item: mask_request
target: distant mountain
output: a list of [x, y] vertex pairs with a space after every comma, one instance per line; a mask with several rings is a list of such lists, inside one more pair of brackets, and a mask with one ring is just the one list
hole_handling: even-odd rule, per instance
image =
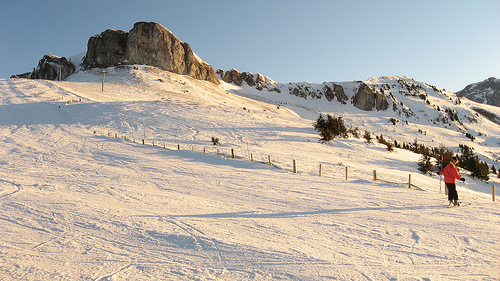
[[462, 90], [456, 93], [459, 96], [465, 97], [469, 99], [480, 103], [492, 105], [500, 107], [500, 79], [496, 79], [495, 77], [491, 77], [481, 82], [471, 84], [467, 86]]
[[[260, 91], [265, 90], [278, 93], [285, 93], [308, 100], [320, 100], [325, 99], [325, 101], [343, 105], [351, 104], [355, 107], [364, 111], [385, 111], [390, 109], [403, 118], [418, 117], [407, 105], [414, 104], [415, 100], [423, 103], [426, 111], [430, 109], [437, 112], [431, 122], [448, 122], [449, 112], [444, 109], [460, 103], [459, 99], [451, 93], [425, 83], [417, 81], [407, 76], [392, 76], [374, 77], [364, 81], [340, 82], [324, 82], [320, 84], [307, 82], [299, 82], [279, 83], [259, 73], [243, 72], [233, 69], [226, 71], [219, 69], [215, 71], [224, 82], [242, 86], [254, 87]], [[452, 101], [450, 105], [440, 107], [438, 102], [432, 104], [430, 100], [437, 101], [444, 98]], [[454, 122], [454, 117], [450, 117]], [[418, 110], [423, 111], [420, 107]]]
[[[233, 69], [226, 71], [219, 69], [215, 72], [223, 82], [231, 84], [236, 87], [227, 86], [228, 91], [254, 99], [290, 108], [301, 115], [313, 119], [315, 113], [325, 113], [342, 114], [348, 121], [348, 112], [357, 112], [383, 121], [376, 124], [362, 123], [367, 126], [362, 128], [370, 131], [381, 129], [383, 123], [401, 126], [409, 126], [413, 123], [428, 127], [437, 127], [454, 130], [472, 139], [480, 137], [486, 140], [485, 136], [496, 134], [487, 131], [485, 121], [483, 117], [495, 123], [500, 124], [500, 111], [490, 105], [485, 105], [472, 101], [462, 101], [456, 94], [416, 80], [407, 76], [387, 76], [375, 77], [362, 81], [333, 82], [329, 81], [321, 83], [299, 82], [279, 83], [266, 76], [259, 73], [243, 72]], [[442, 141], [436, 137], [431, 137], [430, 141]], [[352, 119], [350, 122], [360, 123]], [[483, 125], [477, 127], [478, 122]], [[426, 133], [422, 128], [420, 132]]]

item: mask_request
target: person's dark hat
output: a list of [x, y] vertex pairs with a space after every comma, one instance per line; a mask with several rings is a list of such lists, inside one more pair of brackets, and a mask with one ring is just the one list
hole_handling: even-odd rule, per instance
[[452, 159], [454, 161], [458, 161], [458, 158], [455, 156], [453, 156]]

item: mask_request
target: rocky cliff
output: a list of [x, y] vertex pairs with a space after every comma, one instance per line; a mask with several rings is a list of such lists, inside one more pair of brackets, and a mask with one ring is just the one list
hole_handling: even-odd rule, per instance
[[[130, 32], [109, 29], [88, 39], [87, 51], [82, 63], [82, 68], [107, 67], [131, 63], [155, 66], [168, 71], [183, 75], [188, 75], [194, 78], [211, 82], [218, 85], [220, 82], [212, 67], [197, 56], [192, 50], [189, 44], [180, 40], [171, 32], [160, 24], [152, 22], [137, 22]], [[62, 80], [75, 72], [75, 66], [65, 58], [52, 55], [45, 55], [40, 61], [36, 69], [30, 73], [18, 74], [11, 77], [25, 77], [37, 79], [48, 79], [53, 80], [58, 77], [58, 69], [62, 66]]]
[[366, 83], [362, 83], [358, 89], [357, 93], [353, 96], [352, 101], [353, 105], [358, 108], [367, 111], [372, 111], [375, 107], [378, 111], [383, 110], [387, 110], [389, 106], [388, 102], [385, 96], [380, 93], [375, 89], [370, 87]]
[[225, 71], [219, 68], [216, 72], [221, 80], [227, 83], [231, 83], [240, 86], [245, 82], [248, 86], [255, 87], [260, 91], [264, 89], [271, 91], [275, 91], [279, 93], [281, 92], [276, 86], [278, 83], [270, 79], [270, 78], [259, 73], [255, 74], [251, 72], [240, 72], [236, 69], [232, 69], [228, 71]]
[[219, 80], [211, 66], [199, 58], [192, 50], [189, 44], [180, 40], [171, 32], [160, 24], [152, 22], [137, 22], [130, 32], [120, 31], [108, 29], [100, 34], [89, 38], [87, 52], [83, 64], [83, 68], [102, 67], [112, 66], [124, 63], [141, 64], [155, 66], [168, 71], [184, 75], [188, 75], [197, 79], [209, 81], [215, 84], [219, 84]]
[[82, 64], [85, 68], [104, 67], [113, 66], [121, 63], [126, 60], [126, 54], [128, 38], [128, 33], [124, 31], [109, 29], [100, 34], [92, 36], [88, 41], [86, 54]]
[[48, 54], [46, 55], [40, 60], [36, 69], [28, 75], [28, 78], [33, 79], [38, 79], [55, 80], [59, 78], [64, 79], [69, 76], [75, 72], [75, 68], [74, 64], [67, 60], [66, 58]]
[[456, 93], [459, 96], [465, 97], [469, 99], [477, 102], [496, 106], [500, 106], [500, 79], [496, 79], [495, 77], [491, 77], [481, 82], [475, 83], [468, 85], [462, 90]]

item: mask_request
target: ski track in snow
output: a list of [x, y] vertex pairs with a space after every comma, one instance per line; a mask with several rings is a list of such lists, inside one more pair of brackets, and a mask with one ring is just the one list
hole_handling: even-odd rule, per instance
[[[379, 144], [368, 145], [359, 140], [337, 140], [330, 144], [320, 144], [310, 121], [268, 104], [230, 94], [190, 78], [144, 68], [131, 78], [126, 70], [110, 71], [104, 93], [100, 92], [100, 77], [91, 72], [80, 72], [65, 82], [30, 80], [0, 80], [0, 245], [0, 280], [377, 280], [499, 280], [500, 216], [498, 203], [489, 201], [486, 193], [474, 192], [475, 207], [446, 209], [444, 195], [439, 194], [439, 179], [421, 175], [416, 172], [417, 155], [401, 150], [389, 153]], [[420, 190], [397, 184], [407, 182], [409, 173]], [[291, 159], [297, 159], [298, 174], [291, 172]], [[385, 182], [371, 180], [374, 168]], [[458, 184], [461, 200], [467, 200], [466, 190]], [[211, 136], [220, 137], [221, 145], [213, 146]], [[323, 177], [318, 176], [318, 164], [323, 164]], [[236, 150], [237, 159], [231, 159], [230, 150]], [[349, 168], [349, 180], [345, 180], [345, 167]], [[274, 165], [266, 165], [270, 154]], [[249, 162], [251, 152], [257, 162]], [[146, 136], [147, 146], [139, 143]]]

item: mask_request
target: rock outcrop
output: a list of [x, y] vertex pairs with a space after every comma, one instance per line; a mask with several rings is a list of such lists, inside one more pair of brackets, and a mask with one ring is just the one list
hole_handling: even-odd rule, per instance
[[59, 78], [64, 79], [69, 76], [75, 72], [75, 66], [69, 61], [65, 57], [61, 57], [49, 54], [47, 54], [39, 61], [38, 65], [34, 71], [29, 74], [28, 78], [33, 79], [38, 79], [55, 80]]
[[381, 94], [376, 90], [371, 88], [365, 83], [361, 83], [361, 84], [356, 93], [352, 98], [352, 104], [356, 107], [363, 110], [368, 111], [372, 111], [375, 107], [378, 111], [383, 110], [387, 110], [389, 106], [388, 102], [385, 96]]
[[[223, 81], [227, 83], [231, 83], [236, 85], [241, 86], [243, 80], [239, 71], [235, 69], [231, 69], [231, 70], [225, 72], [221, 69], [218, 69], [216, 72]], [[250, 87], [252, 85], [250, 84], [249, 85], [247, 81], [247, 83]], [[254, 82], [252, 81], [249, 82], [252, 83]]]
[[255, 87], [260, 91], [266, 89], [270, 91], [274, 91], [279, 93], [281, 92], [278, 87], [276, 87], [277, 83], [268, 77], [261, 74], [260, 73], [254, 74], [251, 72], [240, 72], [234, 68], [228, 71], [221, 70], [223, 69], [218, 69], [216, 72], [223, 81], [227, 83], [231, 83], [240, 86], [245, 82], [249, 86]]
[[190, 76], [197, 79], [210, 81], [215, 84], [219, 84], [219, 81], [212, 67], [197, 56], [191, 49], [189, 44], [180, 40], [166, 28], [157, 23], [151, 22], [137, 22], [129, 33], [126, 58], [130, 63], [151, 65], [176, 73]]
[[116, 66], [123, 63], [142, 64], [154, 66], [177, 74], [188, 75], [197, 79], [209, 81], [215, 84], [220, 83], [212, 67], [197, 56], [192, 50], [189, 44], [180, 40], [171, 32], [160, 24], [152, 22], [136, 22], [130, 32], [109, 29], [101, 33], [90, 38], [88, 42], [87, 54], [82, 64], [84, 68]]
[[345, 93], [342, 86], [334, 83], [328, 82], [323, 83], [322, 88], [312, 87], [307, 83], [289, 83], [286, 85], [278, 83], [268, 77], [261, 74], [260, 73], [254, 74], [250, 72], [240, 72], [236, 69], [232, 69], [227, 72], [219, 68], [216, 72], [220, 79], [227, 83], [231, 83], [240, 86], [242, 86], [244, 82], [249, 86], [254, 87], [259, 90], [267, 89], [268, 91], [272, 91], [280, 93], [283, 91], [296, 96], [306, 99], [308, 98], [317, 99], [324, 97], [330, 102], [335, 99], [342, 104], [346, 104], [348, 97]]
[[332, 84], [333, 89], [327, 85], [325, 84], [323, 88], [324, 95], [327, 100], [331, 102], [334, 98], [340, 103], [345, 104], [348, 99], [347, 95], [346, 95], [342, 86], [337, 84]]
[[126, 55], [128, 38], [128, 33], [124, 31], [109, 29], [99, 34], [91, 37], [88, 41], [87, 48], [87, 52], [82, 65], [86, 68], [105, 67], [117, 65], [121, 63], [126, 59]]
[[341, 104], [345, 104], [348, 99], [347, 95], [346, 95], [342, 86], [334, 83], [328, 82], [324, 82], [322, 88], [315, 87], [306, 82], [306, 84], [300, 83], [295, 83], [288, 87], [289, 93], [291, 94], [305, 99], [310, 98], [316, 99], [320, 99], [324, 97], [330, 102], [335, 99]]

